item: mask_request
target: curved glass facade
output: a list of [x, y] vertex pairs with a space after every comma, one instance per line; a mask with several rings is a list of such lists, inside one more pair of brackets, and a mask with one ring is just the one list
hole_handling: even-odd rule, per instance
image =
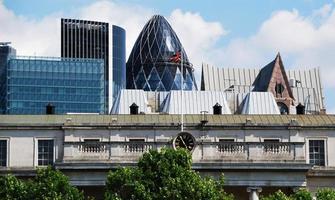
[[183, 67], [183, 75], [184, 79], [183, 90], [195, 90], [197, 89], [192, 66], [188, 59], [186, 54], [176, 34], [165, 18], [156, 14], [147, 22], [137, 39], [127, 62], [127, 89], [142, 89], [146, 91], [162, 91], [179, 90], [182, 88], [181, 79], [181, 64], [180, 60], [182, 59]]
[[[125, 89], [126, 85], [126, 65], [125, 60], [126, 60], [125, 56], [126, 52], [125, 46], [126, 34], [124, 29], [120, 27], [113, 25], [112, 28], [112, 64], [113, 70], [108, 70], [113, 72], [112, 84], [109, 88], [113, 90], [109, 92], [111, 93], [112, 91], [112, 98], [109, 98], [110, 103], [108, 104], [111, 106], [113, 101], [115, 100], [121, 89]], [[109, 80], [111, 81], [111, 77]]]
[[6, 114], [45, 114], [46, 106], [49, 102], [54, 105], [56, 114], [75, 113], [105, 113], [105, 103], [104, 94], [105, 90], [104, 71], [104, 61], [101, 59], [84, 59], [62, 58], [52, 58], [22, 57], [20, 58], [10, 59], [8, 63], [7, 72], [6, 110]]

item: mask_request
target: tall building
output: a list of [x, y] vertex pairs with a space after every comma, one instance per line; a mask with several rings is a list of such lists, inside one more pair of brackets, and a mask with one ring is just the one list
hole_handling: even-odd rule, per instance
[[84, 59], [62, 58], [32, 57], [17, 57], [9, 59], [6, 69], [7, 74], [4, 78], [6, 85], [0, 96], [4, 97], [5, 114], [42, 114], [46, 113], [46, 107], [50, 102], [55, 108], [55, 114], [78, 113], [98, 113], [102, 114], [106, 112], [104, 94], [105, 94], [104, 69], [104, 61], [101, 59]]
[[1, 43], [0, 44], [0, 95], [0, 114], [4, 114], [6, 109], [6, 98], [4, 94], [6, 93], [7, 81], [7, 65], [8, 61], [11, 57], [16, 56], [16, 50], [10, 46], [8, 45], [11, 43], [7, 42], [3, 42]]
[[116, 26], [112, 26], [112, 31], [110, 34], [109, 23], [74, 19], [61, 19], [61, 57], [66, 58], [90, 58], [103, 59], [105, 68], [104, 71], [106, 88], [105, 94], [106, 110], [110, 111], [114, 97], [116, 97], [120, 89], [125, 88], [125, 31], [123, 28]]
[[[127, 62], [127, 89], [142, 89], [146, 91], [161, 91], [180, 90], [182, 86], [184, 90], [195, 90], [197, 87], [194, 76], [192, 64], [189, 61], [185, 51], [176, 34], [168, 22], [163, 16], [155, 15], [145, 25], [137, 39]], [[183, 74], [184, 80], [183, 86], [181, 83], [181, 74]], [[183, 73], [181, 73], [181, 63], [183, 63]]]
[[112, 94], [112, 98], [109, 98], [109, 107], [108, 111], [110, 111], [114, 101], [117, 97], [121, 90], [126, 88], [126, 50], [125, 44], [126, 38], [126, 34], [124, 29], [120, 27], [113, 25], [112, 28], [112, 41], [111, 57], [112, 65], [111, 65], [113, 69], [111, 74], [108, 76], [113, 77], [112, 80], [109, 85], [113, 86], [109, 88], [109, 93]]

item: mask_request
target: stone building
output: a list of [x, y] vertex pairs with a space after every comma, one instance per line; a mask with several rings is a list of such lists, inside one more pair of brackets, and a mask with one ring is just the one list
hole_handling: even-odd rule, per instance
[[34, 176], [36, 168], [48, 165], [53, 165], [70, 177], [71, 183], [84, 189], [85, 193], [96, 196], [99, 200], [102, 196], [107, 172], [121, 166], [134, 166], [141, 155], [150, 149], [159, 149], [163, 147], [172, 147], [178, 143], [177, 139], [180, 134], [185, 134], [184, 138], [188, 138], [187, 147], [192, 153], [193, 161], [193, 169], [198, 171], [202, 174], [217, 177], [224, 172], [226, 183], [226, 191], [234, 194], [237, 199], [247, 199], [250, 194], [255, 197], [259, 194], [267, 194], [279, 189], [289, 193], [300, 187], [306, 187], [312, 191], [320, 187], [335, 187], [335, 124], [335, 116], [331, 115], [185, 115], [184, 133], [180, 133], [180, 115], [152, 115], [36, 115], [26, 116], [14, 115], [0, 116], [0, 151], [1, 174], [12, 173], [21, 177]]

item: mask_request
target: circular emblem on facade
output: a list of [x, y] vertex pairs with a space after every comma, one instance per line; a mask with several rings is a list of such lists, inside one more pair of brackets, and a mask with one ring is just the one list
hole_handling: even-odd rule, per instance
[[189, 151], [193, 151], [195, 147], [196, 143], [196, 141], [194, 137], [190, 133], [186, 132], [181, 132], [174, 138], [173, 142], [173, 146], [176, 150], [178, 148], [183, 148], [189, 150]]

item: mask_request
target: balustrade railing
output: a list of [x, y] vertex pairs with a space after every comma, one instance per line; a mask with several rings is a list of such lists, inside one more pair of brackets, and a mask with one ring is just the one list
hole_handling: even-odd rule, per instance
[[267, 154], [290, 154], [291, 145], [290, 143], [272, 142], [264, 142], [262, 146], [263, 148], [263, 152]]
[[124, 145], [124, 151], [128, 153], [143, 153], [148, 151], [153, 148], [151, 144], [147, 144], [144, 142], [129, 142]]
[[219, 142], [219, 144], [217, 146], [217, 151], [221, 153], [230, 154], [237, 154], [244, 153], [245, 151], [245, 143], [237, 142]]
[[[224, 160], [234, 162], [252, 161], [253, 162], [257, 161], [262, 162], [271, 162], [294, 161], [305, 162], [304, 142], [234, 142], [228, 141], [221, 142], [200, 142], [196, 144], [196, 148], [193, 155], [193, 159], [197, 160], [201, 159], [208, 160]], [[88, 160], [92, 159], [95, 160], [99, 159], [106, 160], [127, 160], [128, 157], [131, 160], [136, 159], [144, 153], [152, 149], [158, 149], [164, 146], [171, 146], [171, 144], [165, 142], [161, 142], [129, 141], [126, 142], [122, 141], [104, 142], [97, 141], [93, 142], [66, 142], [64, 145], [64, 158], [71, 160]], [[200, 150], [199, 154], [195, 152]], [[200, 157], [196, 155], [203, 155]]]
[[80, 144], [78, 148], [79, 148], [79, 152], [84, 153], [105, 153], [107, 150], [106, 144], [98, 142], [85, 142], [82, 144]]

